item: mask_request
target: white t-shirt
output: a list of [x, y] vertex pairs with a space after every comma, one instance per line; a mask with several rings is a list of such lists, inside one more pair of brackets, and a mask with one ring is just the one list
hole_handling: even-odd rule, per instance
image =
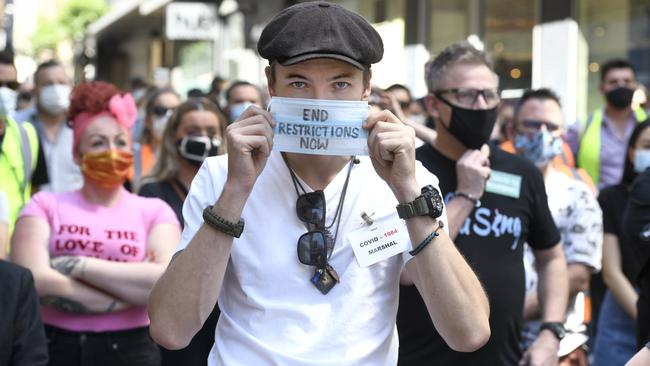
[[[273, 151], [244, 208], [242, 216], [246, 223], [242, 236], [234, 241], [219, 300], [221, 315], [216, 329], [215, 342], [208, 360], [209, 365], [393, 365], [397, 363], [398, 343], [395, 322], [398, 304], [399, 276], [409, 256], [406, 252], [362, 269], [358, 264], [345, 234], [363, 227], [362, 211], [376, 218], [391, 215], [398, 220], [395, 208], [397, 201], [386, 183], [376, 174], [368, 157], [362, 157], [352, 170], [342, 212], [339, 233], [329, 262], [339, 274], [340, 282], [325, 296], [310, 281], [315, 268], [300, 263], [297, 257], [297, 240], [307, 230], [295, 213], [297, 195], [288, 169], [279, 153]], [[179, 250], [185, 248], [202, 223], [202, 211], [208, 205], [214, 204], [221, 193], [227, 174], [227, 155], [207, 159], [193, 181], [183, 209], [186, 223]], [[348, 171], [347, 165], [325, 189], [327, 225], [332, 221]], [[417, 182], [421, 186], [431, 184], [438, 189], [438, 179], [417, 162]], [[442, 219], [446, 222], [446, 212]]]
[[[597, 200], [590, 189], [585, 183], [570, 177], [560, 171], [552, 170], [545, 180], [549, 209], [562, 236], [562, 245], [567, 264], [579, 263], [587, 266], [595, 273], [601, 269], [603, 230], [601, 209]], [[526, 292], [537, 291], [538, 276], [535, 266], [535, 260], [534, 255], [530, 247], [526, 244], [524, 258], [524, 263], [526, 278]], [[566, 329], [578, 334], [585, 328], [582, 307], [582, 303], [570, 304], [565, 325]], [[541, 321], [528, 321], [524, 326], [522, 340], [527, 348], [537, 336]], [[563, 340], [564, 344], [569, 341], [571, 336], [569, 335]]]

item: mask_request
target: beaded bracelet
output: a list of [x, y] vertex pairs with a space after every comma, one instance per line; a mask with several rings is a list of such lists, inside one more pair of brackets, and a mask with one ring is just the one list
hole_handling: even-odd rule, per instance
[[444, 223], [442, 221], [438, 221], [438, 227], [428, 236], [414, 249], [408, 253], [412, 256], [414, 256], [421, 252], [435, 237], [439, 236], [439, 230], [443, 228], [444, 227]]

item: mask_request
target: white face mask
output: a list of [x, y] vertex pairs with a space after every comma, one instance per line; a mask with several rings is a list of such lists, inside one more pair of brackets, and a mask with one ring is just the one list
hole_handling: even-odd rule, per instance
[[248, 102], [244, 102], [240, 103], [237, 103], [230, 106], [229, 111], [230, 123], [234, 122], [248, 107], [252, 105], [252, 103]]
[[131, 93], [133, 97], [136, 102], [140, 101], [140, 99], [144, 97], [146, 92], [147, 91], [143, 88], [139, 88], [132, 91]]
[[268, 108], [276, 123], [273, 141], [273, 149], [278, 151], [308, 154], [348, 156], [353, 155], [368, 155], [368, 147], [367, 142], [368, 132], [362, 127], [367, 118], [369, 106], [367, 101], [326, 100], [295, 98], [272, 97]]
[[59, 84], [44, 86], [40, 91], [38, 98], [38, 102], [41, 108], [42, 108], [48, 113], [52, 115], [58, 115], [64, 112], [68, 109], [70, 102], [69, 98], [71, 90], [71, 86]]
[[162, 136], [165, 128], [169, 119], [173, 113], [173, 110], [169, 109], [164, 116], [158, 117], [153, 117], [152, 120], [152, 127], [154, 136], [158, 139], [162, 139]]
[[646, 169], [650, 167], [650, 149], [645, 149], [641, 150], [636, 150], [634, 158], [634, 168], [635, 172], [639, 173], [643, 173]]
[[4, 87], [0, 87], [0, 116], [5, 116], [12, 115], [15, 110], [16, 106], [17, 98], [17, 92], [7, 87], [3, 86]]

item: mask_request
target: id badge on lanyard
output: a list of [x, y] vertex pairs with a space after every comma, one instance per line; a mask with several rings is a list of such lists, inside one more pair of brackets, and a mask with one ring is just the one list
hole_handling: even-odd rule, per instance
[[284, 152], [324, 155], [368, 155], [368, 148], [367, 144], [368, 132], [362, 127], [368, 116], [368, 101], [350, 101], [328, 100], [297, 98], [272, 97], [268, 109], [276, 123], [274, 134], [273, 149]]

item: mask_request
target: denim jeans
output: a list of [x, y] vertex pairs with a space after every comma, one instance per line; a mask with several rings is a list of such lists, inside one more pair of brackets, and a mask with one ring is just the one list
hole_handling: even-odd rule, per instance
[[45, 325], [50, 361], [50, 366], [156, 366], [160, 366], [160, 355], [158, 347], [150, 337], [147, 328], [138, 328], [129, 330], [113, 332], [73, 332]]
[[600, 311], [599, 322], [596, 339], [593, 352], [594, 360], [592, 366], [614, 366], [623, 365], [637, 352], [636, 343], [636, 322], [620, 306], [610, 291], [607, 291], [603, 300]]

